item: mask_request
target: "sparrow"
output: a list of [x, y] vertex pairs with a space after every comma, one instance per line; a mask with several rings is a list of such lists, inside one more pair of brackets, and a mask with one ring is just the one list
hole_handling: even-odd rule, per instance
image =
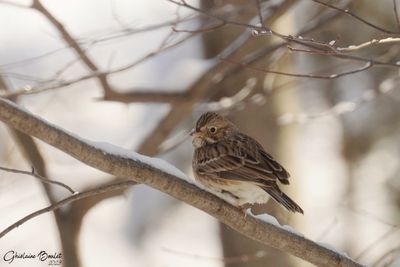
[[191, 131], [192, 143], [195, 148], [192, 163], [195, 180], [205, 187], [208, 190], [216, 194], [237, 207], [245, 208], [254, 204], [266, 203], [270, 196], [289, 211], [303, 213], [302, 208], [297, 204], [293, 200], [280, 190], [278, 183], [288, 185], [289, 183], [289, 173], [269, 154], [264, 149], [256, 140], [249, 136], [240, 132], [238, 128], [230, 121], [222, 116], [214, 112], [207, 112], [200, 116], [196, 123], [195, 128]]

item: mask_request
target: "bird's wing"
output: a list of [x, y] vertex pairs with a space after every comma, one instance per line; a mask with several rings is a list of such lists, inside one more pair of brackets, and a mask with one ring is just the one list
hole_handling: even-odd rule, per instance
[[281, 164], [280, 164], [269, 154], [263, 149], [259, 151], [260, 152], [262, 159], [265, 165], [268, 165], [268, 168], [272, 170], [277, 178], [284, 184], [289, 184], [289, 179], [290, 175]]
[[199, 150], [197, 156], [197, 170], [206, 174], [226, 179], [252, 181], [264, 184], [280, 179], [279, 173], [285, 170], [264, 151], [262, 147], [252, 138], [245, 136], [240, 136], [233, 139], [228, 139]]

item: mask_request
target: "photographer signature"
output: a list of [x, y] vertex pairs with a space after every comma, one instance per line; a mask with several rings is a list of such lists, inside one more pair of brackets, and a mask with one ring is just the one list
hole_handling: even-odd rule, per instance
[[59, 252], [49, 253], [45, 251], [41, 251], [37, 254], [33, 254], [29, 252], [19, 252], [12, 250], [10, 250], [4, 254], [3, 259], [4, 261], [9, 263], [10, 264], [18, 260], [28, 260], [35, 259], [43, 262], [47, 262], [49, 266], [50, 265], [60, 265], [62, 261], [62, 253]]

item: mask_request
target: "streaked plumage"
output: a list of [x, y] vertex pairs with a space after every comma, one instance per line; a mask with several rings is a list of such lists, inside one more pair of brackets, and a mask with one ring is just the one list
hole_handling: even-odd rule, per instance
[[303, 213], [303, 211], [298, 205], [279, 189], [277, 182], [284, 184], [289, 184], [289, 173], [265, 151], [261, 145], [254, 139], [240, 132], [235, 125], [228, 120], [216, 113], [212, 112], [207, 112], [198, 119], [196, 126], [192, 133], [193, 143], [195, 150], [192, 164], [196, 180], [208, 188], [222, 194], [229, 195], [232, 203], [238, 206], [242, 206], [246, 204], [263, 203], [268, 201], [268, 194], [276, 201], [290, 211]]

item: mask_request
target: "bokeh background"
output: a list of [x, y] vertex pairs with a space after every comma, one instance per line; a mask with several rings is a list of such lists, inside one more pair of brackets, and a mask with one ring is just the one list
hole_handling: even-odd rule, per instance
[[[313, 1], [307, 0], [267, 0], [263, 1], [221, 0], [187, 1], [187, 7], [168, 1], [87, 0], [27, 1], [0, 1], [0, 93], [46, 120], [86, 139], [109, 143], [144, 154], [164, 158], [190, 176], [192, 148], [187, 134], [202, 111], [213, 110], [228, 116], [244, 132], [254, 137], [291, 172], [291, 186], [283, 188], [305, 209], [305, 216], [289, 214], [275, 203], [269, 203], [269, 211], [283, 224], [288, 224], [311, 239], [332, 246], [369, 266], [400, 266], [400, 164], [400, 96], [399, 92], [400, 32], [396, 0]], [[130, 266], [167, 267], [194, 266], [222, 267], [313, 266], [301, 260], [249, 240], [229, 229], [205, 213], [145, 186], [138, 185], [129, 190], [83, 200], [28, 222], [0, 239], [0, 266], [44, 266], [40, 261], [19, 260], [9, 265], [1, 259], [7, 251], [34, 253], [41, 251], [63, 252], [63, 266]], [[116, 179], [83, 164], [47, 145], [0, 124], [0, 166], [24, 170], [34, 169], [46, 177], [62, 181], [80, 192]], [[43, 184], [32, 177], [0, 171], [0, 226], [2, 230], [20, 218], [67, 196], [66, 190]], [[260, 12], [266, 26], [284, 37], [260, 31]], [[368, 43], [375, 38], [386, 42]]]

